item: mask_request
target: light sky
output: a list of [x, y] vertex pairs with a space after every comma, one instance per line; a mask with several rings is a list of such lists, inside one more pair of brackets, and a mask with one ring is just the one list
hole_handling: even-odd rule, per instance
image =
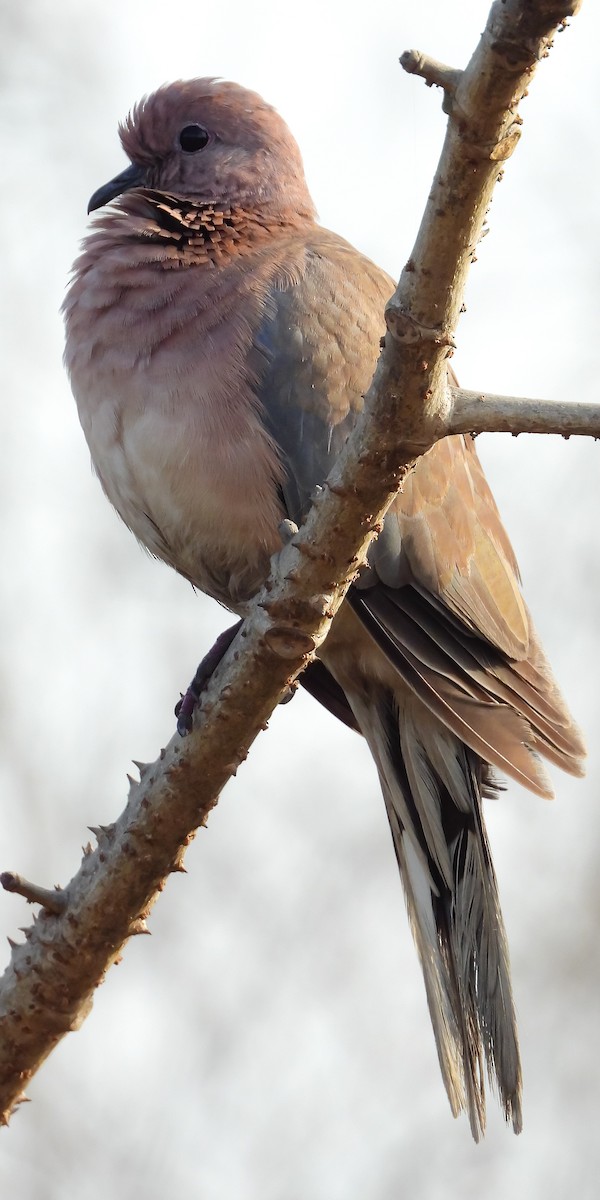
[[[600, 839], [598, 725], [600, 448], [581, 439], [487, 437], [479, 447], [521, 564], [525, 592], [559, 680], [590, 742], [590, 775], [580, 782], [555, 774], [557, 799], [549, 805], [514, 787], [486, 811], [511, 948], [525, 1075], [524, 1134], [515, 1140], [490, 1097], [488, 1138], [474, 1147], [465, 1120], [453, 1123], [441, 1083], [423, 990], [374, 769], [362, 743], [301, 695], [275, 716], [188, 855], [188, 875], [172, 880], [151, 918], [152, 939], [136, 939], [97, 996], [92, 1017], [50, 1059], [29, 1090], [32, 1099], [0, 1138], [0, 1194], [48, 1200], [178, 1196], [206, 1200], [394, 1200], [401, 1196], [595, 1198], [600, 1174], [597, 998], [599, 989], [597, 846]], [[228, 616], [141, 552], [100, 494], [61, 364], [62, 328], [58, 312], [92, 192], [124, 166], [115, 126], [137, 99], [167, 79], [216, 73], [256, 89], [281, 110], [299, 140], [320, 218], [396, 276], [410, 251], [445, 129], [439, 94], [401, 72], [398, 56], [412, 45], [457, 67], [468, 59], [488, 15], [486, 2], [356, 3], [253, 3], [175, 8], [149, 0], [0, 2], [0, 129], [4, 182], [0, 195], [3, 421], [0, 504], [5, 564], [2, 590], [2, 821], [0, 869], [15, 869], [48, 885], [66, 882], [77, 868], [88, 825], [111, 820], [123, 806], [131, 759], [153, 759], [173, 733], [172, 704]], [[454, 364], [464, 386], [520, 395], [596, 400], [599, 288], [597, 82], [598, 8], [588, 0], [540, 70], [522, 109], [524, 137], [494, 198], [487, 236], [472, 272]], [[10, 936], [29, 919], [24, 901], [0, 895], [1, 928]]]

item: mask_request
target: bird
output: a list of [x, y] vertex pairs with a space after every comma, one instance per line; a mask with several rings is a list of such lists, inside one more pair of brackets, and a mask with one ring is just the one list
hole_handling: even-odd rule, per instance
[[[65, 362], [95, 472], [116, 511], [146, 550], [243, 619], [281, 545], [285, 521], [300, 525], [354, 426], [378, 358], [386, 304], [395, 288], [391, 278], [346, 241], [318, 224], [297, 143], [278, 112], [253, 91], [214, 77], [165, 84], [136, 104], [118, 129], [129, 166], [93, 194], [87, 211], [95, 215], [75, 266], [64, 304], [66, 332]], [[311, 694], [366, 739], [377, 769], [424, 983], [441, 1071], [453, 1114], [466, 1111], [476, 1141], [486, 1126], [486, 1072], [516, 1133], [522, 1128], [522, 1076], [507, 943], [483, 811], [484, 798], [497, 795], [506, 775], [544, 798], [553, 795], [543, 758], [575, 775], [583, 774], [584, 742], [557, 687], [522, 595], [518, 565], [470, 436], [445, 437], [419, 458], [385, 516], [382, 531], [302, 681]]]

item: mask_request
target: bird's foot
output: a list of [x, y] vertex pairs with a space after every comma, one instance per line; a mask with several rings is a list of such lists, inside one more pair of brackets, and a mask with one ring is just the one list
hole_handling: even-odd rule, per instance
[[193, 716], [202, 694], [216, 668], [234, 639], [242, 624], [240, 620], [231, 627], [221, 633], [213, 646], [208, 652], [200, 663], [193, 679], [186, 692], [181, 698], [175, 707], [175, 714], [177, 718], [177, 732], [183, 738], [192, 730]]

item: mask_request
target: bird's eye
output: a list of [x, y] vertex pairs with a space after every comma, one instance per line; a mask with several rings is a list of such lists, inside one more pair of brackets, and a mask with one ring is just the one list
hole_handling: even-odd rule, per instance
[[184, 127], [179, 134], [179, 144], [182, 150], [187, 153], [194, 153], [204, 148], [209, 140], [209, 135], [206, 129], [197, 124], [191, 124]]

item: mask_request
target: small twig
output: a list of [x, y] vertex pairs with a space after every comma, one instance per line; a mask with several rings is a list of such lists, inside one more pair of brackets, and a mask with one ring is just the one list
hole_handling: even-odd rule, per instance
[[403, 53], [399, 60], [402, 67], [407, 73], [418, 75], [423, 78], [428, 86], [439, 86], [449, 95], [453, 96], [463, 73], [460, 69], [452, 68], [416, 50], [412, 49]]
[[497, 395], [454, 388], [450, 388], [453, 404], [448, 419], [448, 433], [463, 433], [508, 432], [516, 436], [522, 433], [555, 434], [567, 438], [573, 435], [600, 437], [600, 405], [581, 403], [572, 403]]
[[4, 890], [21, 895], [31, 903], [39, 904], [47, 911], [56, 915], [60, 915], [65, 911], [67, 904], [67, 893], [59, 888], [53, 890], [47, 889], [30, 882], [19, 875], [11, 872], [3, 872], [0, 876], [0, 883]]

